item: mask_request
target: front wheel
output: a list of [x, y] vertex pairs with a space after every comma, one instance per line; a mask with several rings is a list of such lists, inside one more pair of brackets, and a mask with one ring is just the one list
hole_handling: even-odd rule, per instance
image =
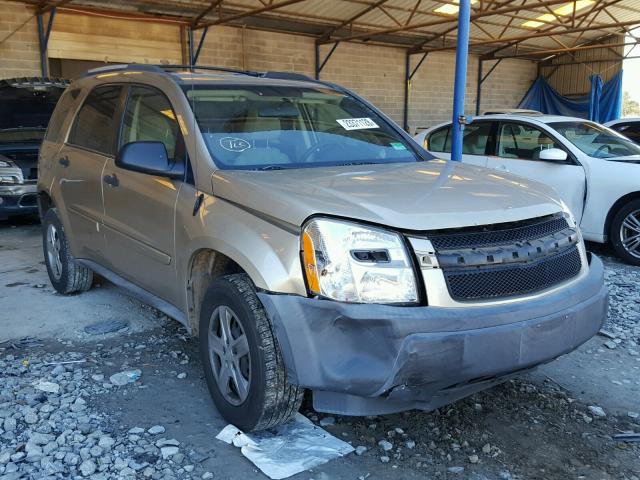
[[610, 235], [612, 245], [617, 255], [626, 262], [633, 265], [640, 266], [640, 199], [636, 199], [628, 203], [621, 208], [614, 217], [612, 221]]
[[50, 281], [54, 288], [61, 294], [68, 294], [90, 290], [93, 279], [93, 271], [79, 264], [71, 254], [65, 231], [58, 215], [57, 209], [51, 208], [47, 212], [42, 220], [43, 244], [45, 261]]
[[279, 347], [263, 308], [247, 275], [235, 274], [222, 277], [214, 281], [207, 291], [202, 306], [199, 325], [200, 347], [206, 382], [217, 409], [228, 422], [245, 431], [266, 429], [283, 423], [290, 419], [300, 408], [304, 389], [289, 384]]

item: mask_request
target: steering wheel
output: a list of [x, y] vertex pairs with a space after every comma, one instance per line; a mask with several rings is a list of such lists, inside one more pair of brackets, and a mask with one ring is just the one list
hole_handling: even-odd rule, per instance
[[[611, 152], [611, 146], [607, 144], [602, 144], [596, 151], [596, 156], [600, 156], [600, 154], [609, 153]], [[605, 152], [605, 150], [606, 148], [607, 152]]]
[[322, 151], [326, 151], [339, 150], [344, 148], [344, 145], [336, 141], [332, 141], [334, 142], [321, 143], [314, 145], [309, 148], [302, 154], [300, 158], [300, 162], [303, 163], [308, 162], [311, 157], [316, 154]]

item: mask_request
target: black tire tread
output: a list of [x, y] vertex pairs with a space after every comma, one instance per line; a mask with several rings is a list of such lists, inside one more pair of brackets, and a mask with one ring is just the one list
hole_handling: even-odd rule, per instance
[[[55, 220], [61, 240], [63, 268], [66, 272], [61, 279], [63, 281], [54, 286], [59, 293], [66, 294], [70, 294], [87, 291], [91, 288], [93, 281], [93, 271], [79, 264], [75, 259], [70, 250], [66, 235], [56, 207], [48, 210], [43, 220], [44, 241], [46, 242], [46, 233], [47, 226]], [[45, 263], [46, 261], [46, 243], [45, 244]]]
[[266, 382], [264, 396], [263, 410], [253, 430], [264, 430], [284, 423], [295, 415], [301, 405], [304, 393], [304, 389], [289, 383], [287, 379], [285, 367], [279, 347], [270, 322], [255, 292], [252, 282], [246, 274], [233, 274], [222, 277], [233, 286], [248, 305], [253, 313], [265, 361]]
[[630, 212], [635, 210], [640, 209], [640, 199], [635, 199], [626, 203], [617, 211], [612, 220], [609, 232], [609, 240], [617, 256], [625, 262], [636, 266], [640, 266], [640, 259], [637, 258], [628, 253], [622, 244], [619, 238], [619, 231], [623, 221]]

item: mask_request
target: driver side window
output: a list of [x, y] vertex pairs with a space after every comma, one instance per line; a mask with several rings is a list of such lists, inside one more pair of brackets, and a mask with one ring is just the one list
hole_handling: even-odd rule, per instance
[[124, 116], [122, 132], [120, 140], [120, 147], [128, 143], [140, 141], [154, 141], [163, 143], [166, 149], [168, 158], [172, 162], [183, 162], [185, 151], [184, 144], [177, 119], [169, 101], [161, 92], [149, 87], [135, 86], [131, 87]]
[[539, 160], [540, 152], [547, 149], [556, 148], [562, 149], [564, 148], [541, 130], [535, 127], [525, 124], [506, 122], [500, 124], [497, 139], [497, 156], [503, 158], [508, 158], [528, 160]]

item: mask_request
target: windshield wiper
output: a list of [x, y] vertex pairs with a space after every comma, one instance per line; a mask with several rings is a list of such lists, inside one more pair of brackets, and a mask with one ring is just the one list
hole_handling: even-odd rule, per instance
[[285, 167], [278, 165], [269, 165], [261, 167], [260, 167], [255, 170], [262, 171], [281, 170], [287, 169], [287, 167]]
[[349, 166], [368, 165], [377, 165], [383, 163], [381, 162], [359, 161], [361, 162], [353, 162], [336, 164], [336, 166]]

